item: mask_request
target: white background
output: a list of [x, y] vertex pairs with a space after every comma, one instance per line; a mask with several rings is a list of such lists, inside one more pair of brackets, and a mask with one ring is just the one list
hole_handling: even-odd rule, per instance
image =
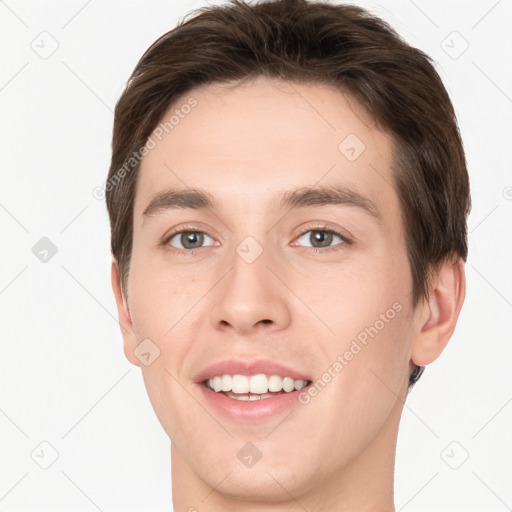
[[[0, 210], [1, 254], [0, 281], [1, 341], [0, 364], [0, 511], [99, 511], [171, 510], [170, 444], [149, 403], [139, 369], [125, 361], [110, 282], [109, 229], [105, 203], [93, 197], [92, 190], [104, 183], [109, 164], [113, 109], [134, 66], [147, 47], [192, 9], [207, 5], [201, 1], [0, 1]], [[407, 399], [398, 440], [395, 490], [397, 511], [512, 511], [512, 444], [511, 327], [512, 309], [511, 232], [512, 208], [512, 31], [512, 1], [397, 1], [372, 2], [358, 2], [390, 22], [408, 42], [432, 55], [456, 108], [465, 145], [472, 187], [473, 208], [469, 220], [470, 255], [467, 265], [467, 296], [456, 332], [442, 356], [428, 368]], [[31, 249], [42, 237], [48, 237], [59, 250], [47, 263], [40, 262]], [[46, 470], [37, 465], [51, 462], [51, 450], [44, 440], [58, 452], [58, 459]], [[39, 54], [59, 44], [52, 56]]]

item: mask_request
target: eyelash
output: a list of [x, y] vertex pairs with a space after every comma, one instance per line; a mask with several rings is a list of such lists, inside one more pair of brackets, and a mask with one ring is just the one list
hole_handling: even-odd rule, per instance
[[[342, 245], [351, 245], [353, 242], [349, 238], [338, 231], [325, 224], [320, 225], [310, 226], [296, 236], [297, 240], [310, 231], [316, 231], [334, 235], [340, 238], [343, 241], [334, 246], [321, 249], [313, 247], [305, 247], [308, 251], [316, 254], [330, 252], [338, 250], [337, 246]], [[184, 226], [177, 230], [166, 236], [162, 242], [163, 246], [169, 247], [170, 240], [176, 235], [184, 233], [201, 233], [211, 237], [207, 232], [203, 231], [196, 226], [190, 225], [192, 226]], [[173, 247], [168, 250], [179, 254], [194, 255], [199, 250], [205, 247], [201, 247], [192, 249], [182, 249]]]

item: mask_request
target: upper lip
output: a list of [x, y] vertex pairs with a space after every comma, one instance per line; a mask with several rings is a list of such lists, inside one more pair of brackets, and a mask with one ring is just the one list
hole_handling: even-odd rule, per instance
[[195, 375], [194, 381], [200, 383], [208, 379], [225, 374], [234, 375], [244, 375], [248, 376], [257, 374], [276, 375], [284, 377], [290, 377], [296, 380], [312, 381], [311, 377], [308, 375], [292, 368], [272, 360], [255, 359], [249, 360], [233, 359], [216, 362], [208, 366]]

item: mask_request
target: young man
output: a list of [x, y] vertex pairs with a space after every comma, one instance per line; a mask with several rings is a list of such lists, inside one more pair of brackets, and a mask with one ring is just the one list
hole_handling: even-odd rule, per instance
[[470, 208], [469, 185], [463, 149], [452, 105], [442, 82], [425, 54], [403, 42], [387, 24], [354, 6], [279, 0], [249, 5], [235, 0], [227, 6], [206, 8], [159, 39], [144, 53], [116, 107], [111, 168], [106, 186], [112, 237], [112, 280], [127, 359], [141, 368], [151, 404], [170, 439], [174, 511], [394, 511], [393, 486], [394, 458], [399, 422], [406, 395], [425, 367], [440, 355], [452, 335], [465, 296], [466, 220]]

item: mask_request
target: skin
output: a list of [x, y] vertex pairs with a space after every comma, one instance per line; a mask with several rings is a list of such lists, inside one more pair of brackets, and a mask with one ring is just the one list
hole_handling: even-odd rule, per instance
[[[445, 263], [432, 281], [430, 298], [412, 309], [412, 279], [408, 262], [400, 206], [391, 173], [394, 140], [379, 128], [356, 101], [329, 86], [299, 84], [259, 78], [238, 86], [208, 85], [189, 92], [173, 104], [172, 111], [193, 96], [198, 105], [144, 157], [136, 190], [133, 250], [126, 294], [122, 294], [117, 261], [112, 264], [112, 279], [127, 360], [140, 367], [151, 403], [171, 442], [174, 511], [181, 511], [394, 511], [393, 480], [396, 439], [412, 364], [425, 365], [437, 359], [452, 335], [465, 295], [464, 263], [459, 259]], [[192, 377], [212, 362], [238, 357], [276, 360], [319, 379], [365, 328], [372, 325], [397, 302], [403, 307], [368, 343], [310, 402], [263, 421], [243, 423], [221, 417], [205, 400]], [[371, 200], [381, 214], [379, 220], [359, 207], [345, 204], [279, 210], [277, 202], [285, 191], [304, 186], [345, 186]], [[216, 210], [172, 209], [145, 218], [141, 215], [155, 194], [171, 187], [207, 189], [218, 201]], [[180, 252], [180, 234], [165, 243], [171, 232], [190, 231], [191, 227], [208, 235], [193, 255]], [[337, 148], [348, 134], [355, 134], [367, 147], [357, 159], [351, 162]], [[141, 341], [149, 337], [161, 353], [149, 366], [142, 365], [133, 352]], [[249, 265], [235, 249], [249, 235], [264, 249], [260, 256]], [[255, 466], [246, 468], [236, 454], [250, 440], [263, 455]], [[312, 235], [324, 222], [350, 239], [350, 244], [335, 236], [322, 247]]]

